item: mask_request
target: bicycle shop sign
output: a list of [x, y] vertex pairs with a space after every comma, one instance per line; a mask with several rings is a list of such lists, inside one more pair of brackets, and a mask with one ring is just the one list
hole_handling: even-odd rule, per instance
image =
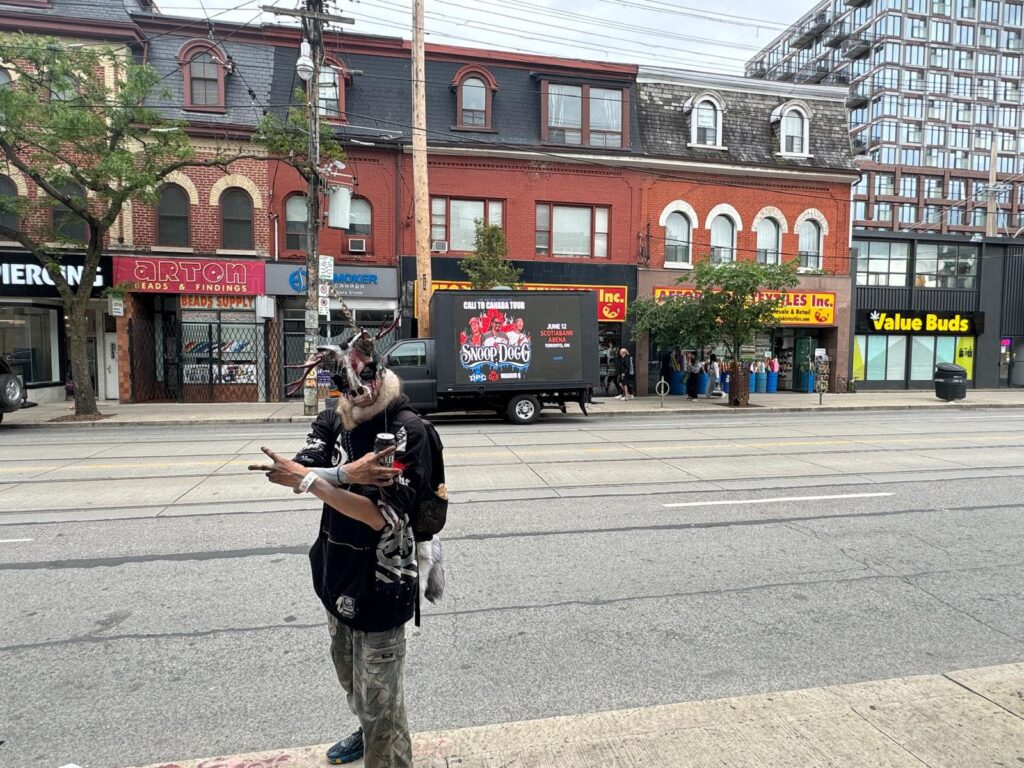
[[258, 261], [160, 258], [142, 257], [138, 258], [118, 257], [114, 259], [114, 281], [116, 285], [126, 284], [130, 291], [143, 293], [229, 295], [262, 295], [265, 291], [265, 263]]

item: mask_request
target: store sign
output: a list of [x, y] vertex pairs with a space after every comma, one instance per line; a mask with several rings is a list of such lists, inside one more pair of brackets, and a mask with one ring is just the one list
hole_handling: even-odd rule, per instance
[[251, 310], [255, 308], [257, 298], [253, 296], [223, 296], [201, 295], [185, 295], [180, 298], [179, 304], [182, 309], [216, 309], [239, 310]]
[[[0, 254], [0, 296], [60, 298], [52, 277], [33, 255], [23, 253]], [[80, 285], [84, 271], [84, 257], [80, 255], [61, 255], [61, 272], [72, 288], [76, 289]], [[109, 284], [108, 280], [113, 271], [111, 257], [101, 256], [91, 293], [92, 297], [99, 297]]]
[[[597, 295], [597, 302], [598, 320], [602, 322], [625, 322], [628, 297], [628, 290], [626, 286], [615, 286], [568, 284], [522, 283], [519, 290], [534, 291], [594, 291]], [[434, 280], [432, 284], [432, 290], [467, 290], [472, 289], [471, 283], [464, 281], [446, 281]]]
[[878, 335], [886, 335], [977, 336], [984, 332], [984, 312], [946, 312], [875, 310], [861, 310], [857, 316], [856, 332], [861, 334]]
[[[776, 291], [765, 291], [757, 293], [756, 300], [761, 301], [782, 298], [784, 303], [775, 311], [775, 317], [782, 326], [835, 326], [836, 295], [832, 292]], [[659, 301], [670, 296], [695, 296], [699, 293], [695, 288], [676, 286], [660, 286], [654, 288], [654, 298]]]
[[128, 283], [132, 292], [147, 293], [196, 294], [253, 296], [265, 293], [265, 263], [261, 261], [246, 261], [149, 257], [130, 258], [120, 257], [114, 259], [114, 284]]
[[[344, 297], [396, 299], [398, 295], [398, 285], [397, 270], [390, 268], [378, 268], [335, 265], [332, 283], [335, 293]], [[292, 264], [273, 263], [266, 265], [266, 292], [271, 295], [305, 295], [307, 290], [306, 268]]]

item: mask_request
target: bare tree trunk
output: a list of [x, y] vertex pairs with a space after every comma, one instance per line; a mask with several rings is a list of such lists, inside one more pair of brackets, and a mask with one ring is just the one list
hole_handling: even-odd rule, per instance
[[69, 347], [72, 372], [75, 388], [75, 416], [95, 416], [99, 415], [95, 394], [89, 372], [87, 348], [88, 337], [87, 314], [89, 295], [87, 291], [81, 295], [77, 295], [69, 302], [64, 302], [68, 317]]

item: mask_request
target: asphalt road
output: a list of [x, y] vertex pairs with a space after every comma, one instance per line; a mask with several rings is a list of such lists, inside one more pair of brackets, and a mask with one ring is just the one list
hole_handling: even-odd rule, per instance
[[[449, 591], [411, 642], [406, 684], [413, 729], [426, 730], [929, 673], [1024, 660], [1024, 410], [680, 416], [641, 419], [548, 417], [534, 427], [439, 421], [455, 505], [444, 534]], [[0, 430], [0, 767], [52, 768], [74, 762], [86, 768], [105, 768], [330, 741], [355, 728], [330, 666], [323, 614], [310, 588], [306, 553], [318, 523], [316, 505], [245, 472], [262, 443], [287, 452], [301, 445], [302, 430], [287, 426]]]

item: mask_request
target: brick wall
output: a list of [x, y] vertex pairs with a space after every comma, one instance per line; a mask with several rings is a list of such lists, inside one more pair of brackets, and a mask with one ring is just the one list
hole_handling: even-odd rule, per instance
[[823, 237], [823, 269], [834, 274], [849, 274], [849, 242], [850, 190], [848, 184], [803, 182], [706, 175], [680, 175], [670, 179], [656, 178], [650, 181], [644, 200], [643, 222], [650, 225], [651, 239], [651, 269], [664, 266], [665, 230], [659, 223], [662, 212], [672, 201], [683, 200], [695, 210], [699, 221], [694, 222], [692, 234], [692, 252], [696, 260], [710, 253], [710, 230], [705, 228], [708, 215], [718, 204], [726, 203], [736, 209], [742, 220], [742, 230], [736, 233], [737, 258], [751, 261], [755, 257], [757, 242], [754, 220], [759, 211], [767, 207], [778, 208], [789, 227], [781, 236], [781, 250], [784, 258], [795, 258], [799, 250], [796, 223], [799, 216], [810, 208], [819, 210], [827, 221], [827, 232]]

